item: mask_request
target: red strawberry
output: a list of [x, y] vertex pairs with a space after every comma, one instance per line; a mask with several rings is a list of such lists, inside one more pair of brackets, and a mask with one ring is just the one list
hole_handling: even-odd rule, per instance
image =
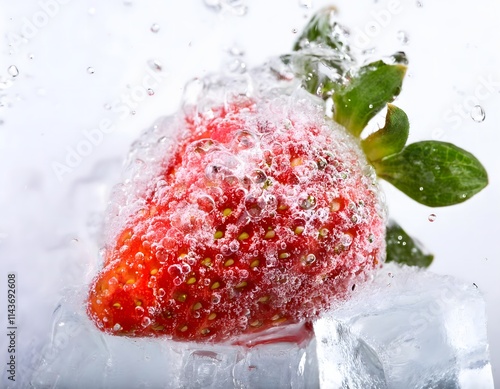
[[[417, 201], [428, 206], [445, 206], [460, 203], [482, 190], [488, 183], [487, 172], [471, 153], [445, 142], [425, 141], [406, 145], [409, 123], [404, 111], [388, 103], [399, 93], [406, 70], [404, 53], [397, 53], [390, 62], [375, 61], [354, 71], [347, 69], [353, 63], [340, 29], [332, 18], [333, 10], [329, 7], [313, 17], [295, 45], [297, 53], [281, 57], [280, 66], [271, 70], [259, 69], [247, 77], [240, 94], [241, 79], [210, 79], [194, 109], [166, 120], [137, 145], [134, 158], [137, 171], [116, 191], [109, 214], [111, 235], [107, 241], [104, 267], [91, 285], [87, 308], [88, 314], [100, 329], [111, 334], [133, 336], [166, 336], [176, 340], [219, 341], [313, 318], [346, 297], [353, 288], [383, 262], [386, 256], [386, 229], [384, 205], [380, 201], [375, 180], [375, 172]], [[387, 227], [387, 259], [426, 268], [433, 256], [424, 254], [398, 225]], [[369, 121], [387, 105], [386, 125], [363, 140], [359, 137]], [[333, 120], [325, 117], [325, 102], [312, 94], [334, 101]]]
[[[251, 333], [312, 318], [346, 296], [369, 272], [383, 261], [385, 254], [385, 215], [374, 180], [374, 174], [361, 151], [359, 142], [342, 127], [324, 116], [324, 103], [306, 92], [274, 97], [271, 93], [252, 98], [234, 98], [226, 103], [204, 100], [211, 108], [176, 116], [150, 136], [150, 143], [159, 140], [151, 149], [146, 171], [154, 173], [141, 173], [126, 189], [128, 197], [117, 208], [113, 228], [121, 231], [107, 244], [104, 267], [92, 283], [88, 300], [88, 314], [100, 329], [111, 334], [133, 336], [166, 336], [176, 340], [225, 341], [236, 335]], [[167, 147], [162, 145], [165, 135], [174, 132], [177, 139]]]

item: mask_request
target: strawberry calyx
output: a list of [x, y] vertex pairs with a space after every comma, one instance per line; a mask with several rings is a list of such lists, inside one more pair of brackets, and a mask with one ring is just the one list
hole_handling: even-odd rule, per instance
[[[470, 153], [450, 143], [435, 141], [424, 141], [407, 145], [409, 125], [407, 116], [402, 109], [390, 104], [400, 93], [408, 62], [404, 53], [400, 52], [392, 56], [389, 61], [378, 61], [356, 68], [343, 28], [336, 22], [336, 8], [329, 7], [322, 10], [313, 17], [294, 45], [295, 55], [282, 57], [285, 63], [294, 63], [298, 77], [303, 76], [303, 87], [310, 92], [326, 100], [331, 98], [333, 105], [333, 120], [342, 125], [359, 140], [368, 160], [374, 167], [378, 177], [385, 180], [419, 203], [432, 207], [450, 206], [468, 200], [488, 185], [488, 175], [480, 161]], [[361, 135], [371, 120], [387, 107], [385, 126], [361, 140]], [[416, 259], [408, 252], [400, 252], [401, 262], [426, 268], [432, 260], [422, 254]], [[409, 237], [398, 225], [397, 229], [387, 227], [387, 249], [390, 253], [397, 242], [392, 239], [393, 231], [400, 231], [409, 242]]]

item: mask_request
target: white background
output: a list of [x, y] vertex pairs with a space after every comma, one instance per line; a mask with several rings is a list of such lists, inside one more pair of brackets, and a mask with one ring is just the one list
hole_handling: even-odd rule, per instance
[[[112, 184], [118, 181], [122, 161], [131, 143], [160, 116], [174, 112], [179, 107], [183, 86], [188, 79], [242, 63], [254, 67], [269, 57], [289, 51], [297, 35], [313, 11], [331, 3], [326, 1], [258, 0], [239, 1], [247, 10], [243, 16], [234, 1], [226, 1], [218, 12], [199, 0], [115, 0], [106, 2], [65, 0], [17, 1], [0, 0], [0, 274], [1, 296], [5, 296], [7, 272], [16, 272], [18, 288], [18, 374], [20, 379], [28, 377], [30, 364], [38, 358], [40, 345], [49, 338], [52, 312], [67, 288], [88, 283], [98, 261], [98, 227]], [[500, 265], [499, 235], [500, 227], [500, 157], [497, 149], [500, 144], [500, 26], [498, 22], [500, 3], [495, 0], [388, 1], [358, 0], [336, 0], [341, 21], [350, 29], [358, 51], [375, 49], [373, 58], [404, 49], [410, 60], [409, 73], [397, 104], [407, 112], [411, 123], [411, 141], [435, 138], [454, 143], [472, 152], [482, 161], [489, 173], [490, 186], [467, 203], [447, 208], [433, 209], [417, 204], [387, 185], [386, 190], [392, 216], [436, 255], [432, 271], [456, 276], [478, 286], [487, 301], [490, 348], [496, 382], [500, 382], [500, 316], [498, 312]], [[56, 174], [54, 164], [66, 164], [67, 157], [86, 140], [84, 133], [99, 127], [104, 119], [113, 124], [115, 130], [107, 134], [67, 171]], [[469, 110], [478, 102], [484, 109], [487, 118], [479, 124], [471, 119]], [[0, 328], [5, 327], [6, 296], [0, 299]], [[0, 336], [0, 358], [2, 367], [6, 356], [5, 335]], [[155, 80], [151, 96], [145, 93], [144, 84]], [[160, 62], [162, 71], [152, 71], [151, 60]], [[150, 29], [155, 22], [160, 27], [156, 33]], [[437, 216], [434, 222], [427, 220], [431, 212]], [[20, 73], [16, 75], [11, 65], [15, 65]], [[403, 31], [407, 37], [406, 45], [402, 39]]]

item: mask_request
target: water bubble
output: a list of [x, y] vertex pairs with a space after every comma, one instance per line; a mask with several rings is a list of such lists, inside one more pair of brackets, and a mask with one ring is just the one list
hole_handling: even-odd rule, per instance
[[429, 215], [428, 218], [429, 222], [434, 222], [436, 220], [437, 216], [437, 215], [433, 213]]
[[416, 5], [418, 8], [422, 8], [423, 7], [423, 3], [420, 1], [418, 1], [417, 0]]
[[153, 70], [159, 72], [161, 72], [163, 69], [162, 65], [160, 61], [156, 59], [152, 60], [149, 60], [147, 63], [148, 66]]
[[160, 25], [157, 23], [153, 23], [150, 28], [151, 32], [156, 33], [160, 30]]
[[135, 310], [138, 315], [143, 315], [145, 311], [143, 307], [141, 306], [137, 306], [136, 305]]
[[149, 88], [148, 87], [147, 92], [149, 96], [153, 96], [155, 93], [153, 89]]
[[88, 67], [87, 69], [87, 73], [89, 74], [93, 74], [95, 73], [95, 69], [92, 67]]
[[28, 56], [29, 59], [32, 60], [36, 57], [35, 56], [33, 53], [30, 53]]
[[234, 252], [238, 251], [240, 245], [238, 241], [237, 240], [233, 240], [233, 241], [229, 243], [229, 250], [234, 253]]
[[407, 45], [409, 41], [409, 37], [407, 33], [404, 31], [401, 30], [397, 32], [397, 38], [400, 43], [404, 45]]
[[267, 177], [265, 173], [261, 170], [256, 170], [252, 172], [251, 177], [252, 181], [256, 183], [262, 183], [266, 181]]
[[299, 31], [295, 28], [293, 28], [292, 31], [293, 34], [295, 34]]
[[17, 67], [18, 66], [12, 65], [8, 67], [8, 73], [13, 77], [17, 77], [19, 75], [19, 71]]
[[122, 328], [120, 324], [116, 323], [113, 327], [113, 330], [116, 331], [120, 331]]
[[312, 8], [312, 0], [299, 0], [299, 6], [303, 8], [310, 9]]
[[313, 254], [308, 254], [305, 259], [305, 263], [308, 265], [310, 265], [316, 261], [316, 256]]
[[480, 123], [484, 121], [485, 119], [485, 112], [481, 105], [475, 105], [472, 109], [470, 113], [471, 117], [476, 123]]
[[306, 210], [314, 208], [316, 205], [316, 200], [314, 196], [305, 194], [299, 199], [299, 205], [301, 208]]
[[144, 327], [146, 327], [150, 325], [151, 323], [151, 319], [149, 317], [145, 316], [141, 321], [141, 325]]

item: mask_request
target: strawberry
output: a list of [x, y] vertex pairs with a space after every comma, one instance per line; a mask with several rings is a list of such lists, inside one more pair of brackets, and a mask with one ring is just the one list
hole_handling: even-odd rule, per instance
[[[444, 142], [421, 142], [405, 146], [408, 135], [408, 119], [401, 109], [387, 104], [399, 93], [406, 66], [400, 53], [391, 63], [379, 61], [355, 70], [342, 68], [352, 63], [348, 49], [335, 33], [338, 29], [330, 19], [332, 10], [324, 10], [312, 19], [296, 45], [296, 53], [280, 58], [285, 69], [261, 69], [249, 74], [244, 93], [232, 93], [242, 79], [217, 78], [204, 80], [205, 86], [197, 102], [153, 129], [140, 144], [149, 146], [136, 160], [139, 170], [116, 191], [110, 211], [110, 234], [106, 243], [103, 268], [91, 283], [86, 310], [99, 329], [110, 334], [132, 336], [164, 336], [175, 340], [228, 342], [236, 336], [257, 333], [283, 325], [310, 320], [347, 298], [357, 284], [365, 280], [388, 259], [426, 267], [433, 258], [422, 254], [402, 230], [391, 225], [387, 230], [387, 251], [385, 205], [381, 200], [375, 172], [417, 201], [430, 206], [445, 206], [463, 201], [481, 190], [487, 183], [486, 173], [478, 161], [464, 150]], [[387, 105], [386, 125], [362, 140], [360, 135], [370, 119]], [[333, 101], [334, 111], [328, 117], [324, 100]]]
[[179, 119], [175, 149], [166, 159], [157, 161], [161, 168], [140, 197], [143, 205], [127, 222], [116, 242], [106, 254], [105, 266], [92, 285], [88, 308], [91, 318], [106, 332], [134, 336], [166, 335], [178, 340], [225, 340], [238, 334], [267, 329], [282, 323], [292, 323], [315, 316], [354, 287], [358, 275], [377, 267], [383, 260], [385, 217], [373, 178], [366, 170], [368, 166], [357, 141], [341, 127], [323, 118], [321, 101], [308, 97], [281, 96], [275, 99], [242, 99], [212, 108], [209, 114], [188, 115]]

